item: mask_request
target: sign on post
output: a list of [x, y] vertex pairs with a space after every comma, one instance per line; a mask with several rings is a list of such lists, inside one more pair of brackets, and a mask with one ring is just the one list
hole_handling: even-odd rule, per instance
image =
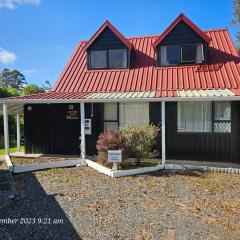
[[112, 168], [113, 170], [117, 170], [117, 164], [118, 162], [122, 162], [122, 151], [120, 150], [108, 150], [108, 161], [113, 163], [113, 167]]
[[87, 135], [91, 135], [92, 133], [92, 128], [91, 119], [85, 119], [85, 134]]

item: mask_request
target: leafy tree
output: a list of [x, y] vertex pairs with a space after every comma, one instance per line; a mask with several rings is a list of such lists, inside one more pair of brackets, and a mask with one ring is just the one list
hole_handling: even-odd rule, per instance
[[39, 85], [33, 84], [30, 84], [26, 85], [23, 89], [23, 95], [29, 95], [39, 93], [44, 93], [45, 91], [45, 89], [38, 86]]
[[0, 87], [0, 98], [4, 98], [13, 96], [17, 96], [21, 95], [21, 91], [18, 89], [8, 86], [2, 86], [4, 87]]
[[52, 87], [49, 80], [45, 80], [43, 84], [42, 85], [44, 89], [48, 92], [50, 91]]
[[9, 69], [5, 68], [0, 74], [0, 85], [3, 87], [7, 87], [9, 86], [13, 88], [22, 89], [25, 84], [27, 83], [25, 78], [24, 75], [17, 70], [15, 69], [11, 71]]
[[236, 40], [237, 38], [237, 47], [239, 51], [240, 49], [240, 0], [233, 0], [233, 18], [232, 22], [234, 26], [235, 25], [237, 29]]

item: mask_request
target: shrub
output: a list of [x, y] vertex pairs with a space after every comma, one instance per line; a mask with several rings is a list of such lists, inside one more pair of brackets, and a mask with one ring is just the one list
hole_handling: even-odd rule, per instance
[[159, 131], [159, 127], [152, 124], [141, 124], [143, 125], [135, 126], [127, 126], [120, 129], [120, 134], [123, 140], [125, 147], [129, 153], [134, 155], [137, 159], [137, 163], [139, 164], [141, 159], [146, 158], [153, 158], [157, 156], [158, 154], [157, 150], [153, 150], [153, 148], [156, 144], [157, 138]]
[[104, 132], [105, 133], [100, 134], [96, 147], [98, 151], [97, 161], [106, 166], [111, 166], [111, 165], [107, 160], [108, 154], [108, 150], [119, 150], [119, 149], [123, 150], [123, 142], [119, 132], [114, 131], [110, 129], [109, 129]]

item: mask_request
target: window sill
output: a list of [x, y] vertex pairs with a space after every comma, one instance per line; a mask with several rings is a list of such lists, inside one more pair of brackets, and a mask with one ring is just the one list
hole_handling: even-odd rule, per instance
[[228, 133], [230, 132], [176, 132], [177, 135], [231, 135], [232, 133], [233, 132]]
[[115, 72], [124, 71], [128, 71], [131, 69], [129, 68], [105, 68], [97, 69], [99, 68], [93, 69], [94, 68], [91, 69], [87, 69], [86, 72], [104, 72], [109, 71], [110, 72], [114, 71]]

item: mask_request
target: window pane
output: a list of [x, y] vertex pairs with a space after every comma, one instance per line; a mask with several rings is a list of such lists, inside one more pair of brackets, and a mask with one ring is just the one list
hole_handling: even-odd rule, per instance
[[182, 46], [182, 61], [185, 62], [196, 62], [197, 58], [197, 45], [184, 45], [186, 46]]
[[202, 63], [204, 61], [203, 46], [204, 45], [201, 44], [197, 45], [197, 59], [196, 63]]
[[212, 128], [211, 111], [211, 102], [179, 102], [178, 105], [178, 132], [211, 132]]
[[106, 131], [108, 129], [114, 130], [118, 130], [118, 122], [104, 122], [104, 130]]
[[214, 132], [221, 133], [231, 133], [231, 123], [229, 122], [215, 122], [214, 125]]
[[90, 56], [91, 64], [91, 68], [107, 68], [107, 51], [91, 51], [90, 54], [91, 54]]
[[117, 103], [105, 103], [104, 106], [104, 120], [107, 121], [117, 121], [118, 119], [118, 115], [117, 111], [118, 111], [117, 107]]
[[172, 46], [166, 46], [166, 65], [175, 65], [180, 63], [180, 46], [176, 45]]
[[120, 111], [119, 115], [120, 119], [120, 127], [127, 126], [136, 126], [145, 123], [149, 123], [149, 104], [147, 103], [120, 103], [119, 109]]
[[110, 50], [108, 51], [109, 57], [109, 68], [126, 68], [127, 66], [127, 50], [125, 49], [117, 49], [115, 50]]
[[229, 102], [215, 102], [215, 106], [214, 117], [215, 120], [231, 120], [231, 103]]

